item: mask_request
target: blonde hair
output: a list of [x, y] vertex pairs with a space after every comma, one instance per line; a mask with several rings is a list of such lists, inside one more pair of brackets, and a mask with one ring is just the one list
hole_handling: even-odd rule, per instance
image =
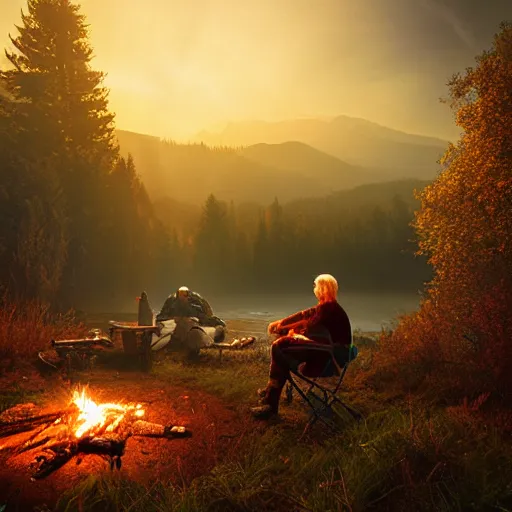
[[314, 282], [318, 289], [319, 293], [323, 300], [329, 301], [333, 301], [337, 300], [338, 288], [338, 284], [336, 279], [332, 275], [328, 274], [322, 274], [317, 276]]

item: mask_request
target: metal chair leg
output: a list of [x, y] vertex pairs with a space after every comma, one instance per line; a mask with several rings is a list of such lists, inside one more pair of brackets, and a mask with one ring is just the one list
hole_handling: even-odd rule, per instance
[[[309, 379], [293, 372], [288, 381], [286, 391], [287, 397], [293, 393], [293, 389], [295, 389], [303, 401], [310, 409], [310, 417], [299, 439], [303, 439], [302, 438], [318, 420], [328, 428], [336, 432], [341, 431], [341, 427], [336, 424], [336, 417], [342, 417], [333, 408], [337, 405], [343, 407], [350, 415], [354, 419], [358, 421], [362, 420], [362, 415], [357, 411], [339, 399], [336, 395], [339, 390], [341, 382], [333, 389], [328, 389]], [[292, 376], [294, 375], [298, 379], [305, 382], [309, 385], [305, 393]]]
[[293, 387], [289, 380], [287, 383], [285, 391], [285, 400], [287, 404], [291, 404], [293, 400]]

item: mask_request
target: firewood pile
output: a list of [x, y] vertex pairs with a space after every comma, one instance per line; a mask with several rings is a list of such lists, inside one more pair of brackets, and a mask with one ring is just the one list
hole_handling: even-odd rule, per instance
[[75, 457], [78, 465], [87, 455], [97, 455], [107, 460], [111, 470], [121, 468], [127, 440], [132, 436], [155, 437], [166, 439], [189, 437], [191, 432], [181, 426], [166, 426], [142, 420], [146, 413], [141, 404], [97, 403], [90, 398], [86, 388], [75, 391], [69, 407], [54, 412], [45, 412], [33, 404], [22, 404], [9, 409], [0, 414], [0, 453], [9, 456], [15, 456], [25, 452], [31, 452], [33, 459], [30, 467], [33, 479], [41, 479], [55, 471]]

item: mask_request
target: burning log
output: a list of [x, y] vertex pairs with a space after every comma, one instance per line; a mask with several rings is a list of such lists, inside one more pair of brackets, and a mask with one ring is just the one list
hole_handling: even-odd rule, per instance
[[37, 439], [28, 441], [21, 446], [17, 451], [17, 453], [21, 453], [43, 446], [46, 448], [50, 448], [52, 446], [48, 446], [48, 444], [51, 440], [51, 438], [47, 436], [43, 436], [45, 437], [38, 437]]
[[155, 437], [164, 437], [165, 426], [152, 423], [146, 421], [138, 420], [132, 426], [132, 435], [138, 436]]
[[11, 422], [21, 419], [32, 417], [37, 409], [36, 405], [32, 403], [26, 404], [19, 404], [10, 408], [6, 410], [0, 414], [0, 423], [4, 423]]
[[116, 435], [108, 435], [110, 436], [96, 437], [86, 437], [77, 441], [77, 453], [92, 454], [115, 456], [119, 457], [123, 455], [125, 450], [126, 440]]
[[16, 420], [4, 422], [0, 421], [0, 438], [10, 436], [19, 433], [32, 430], [38, 426], [49, 424], [57, 420], [70, 413], [73, 409], [68, 409], [50, 413], [32, 417], [27, 417]]
[[100, 437], [88, 437], [80, 440], [77, 444], [77, 453], [102, 455], [109, 458], [110, 465], [110, 469], [113, 470], [114, 466], [120, 471], [122, 463], [121, 458], [124, 454], [125, 450], [126, 440], [118, 436], [110, 436]]
[[47, 476], [67, 463], [76, 453], [75, 445], [63, 442], [59, 446], [51, 447], [51, 454], [49, 449], [47, 454], [42, 454], [37, 456], [31, 466], [36, 468], [32, 478], [37, 480]]
[[85, 389], [80, 392], [75, 390], [71, 407], [52, 413], [42, 414], [34, 405], [20, 406], [11, 409], [0, 415], [0, 436], [8, 436], [28, 430], [33, 430], [32, 434], [20, 441], [4, 445], [1, 449], [10, 450], [17, 454], [37, 449], [36, 455], [31, 465], [34, 470], [33, 479], [41, 479], [56, 471], [74, 457], [77, 456], [77, 464], [81, 462], [81, 455], [95, 454], [105, 458], [110, 462], [110, 469], [121, 468], [121, 458], [124, 454], [127, 440], [131, 436], [160, 437], [166, 439], [189, 437], [191, 433], [183, 426], [166, 426], [141, 420], [145, 413], [141, 404], [96, 403], [89, 397]]
[[54, 439], [60, 440], [68, 437], [69, 431], [69, 426], [57, 420], [59, 424], [45, 425], [39, 429], [18, 449], [18, 453], [20, 453], [31, 450], [35, 448], [43, 446], [45, 448], [51, 447], [47, 444]]
[[75, 442], [68, 442], [64, 441], [46, 449], [45, 452], [36, 456], [32, 464], [32, 468], [36, 468], [32, 478], [36, 480], [46, 477], [64, 465], [74, 457], [83, 454], [94, 454], [107, 457], [110, 462], [110, 467], [112, 471], [115, 467], [119, 470], [122, 464], [121, 457], [124, 455], [126, 440], [118, 436], [92, 437], [88, 436]]
[[165, 426], [141, 420], [137, 420], [132, 426], [132, 436], [157, 437], [171, 438], [182, 437], [188, 437], [191, 433], [182, 426]]

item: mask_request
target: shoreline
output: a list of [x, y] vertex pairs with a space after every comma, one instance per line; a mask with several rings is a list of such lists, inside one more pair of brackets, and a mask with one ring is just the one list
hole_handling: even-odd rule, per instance
[[[239, 317], [235, 318], [225, 318], [228, 337], [235, 337], [252, 335], [258, 338], [268, 338], [267, 327], [271, 320], [260, 318]], [[137, 313], [123, 313], [115, 314], [106, 313], [99, 315], [91, 315], [82, 320], [86, 326], [92, 329], [99, 328], [108, 333], [109, 321], [113, 320], [133, 322], [137, 322]], [[384, 326], [381, 326], [381, 330], [369, 329], [364, 330], [357, 328], [352, 329], [354, 339], [359, 338], [366, 338], [375, 339], [380, 335]]]

